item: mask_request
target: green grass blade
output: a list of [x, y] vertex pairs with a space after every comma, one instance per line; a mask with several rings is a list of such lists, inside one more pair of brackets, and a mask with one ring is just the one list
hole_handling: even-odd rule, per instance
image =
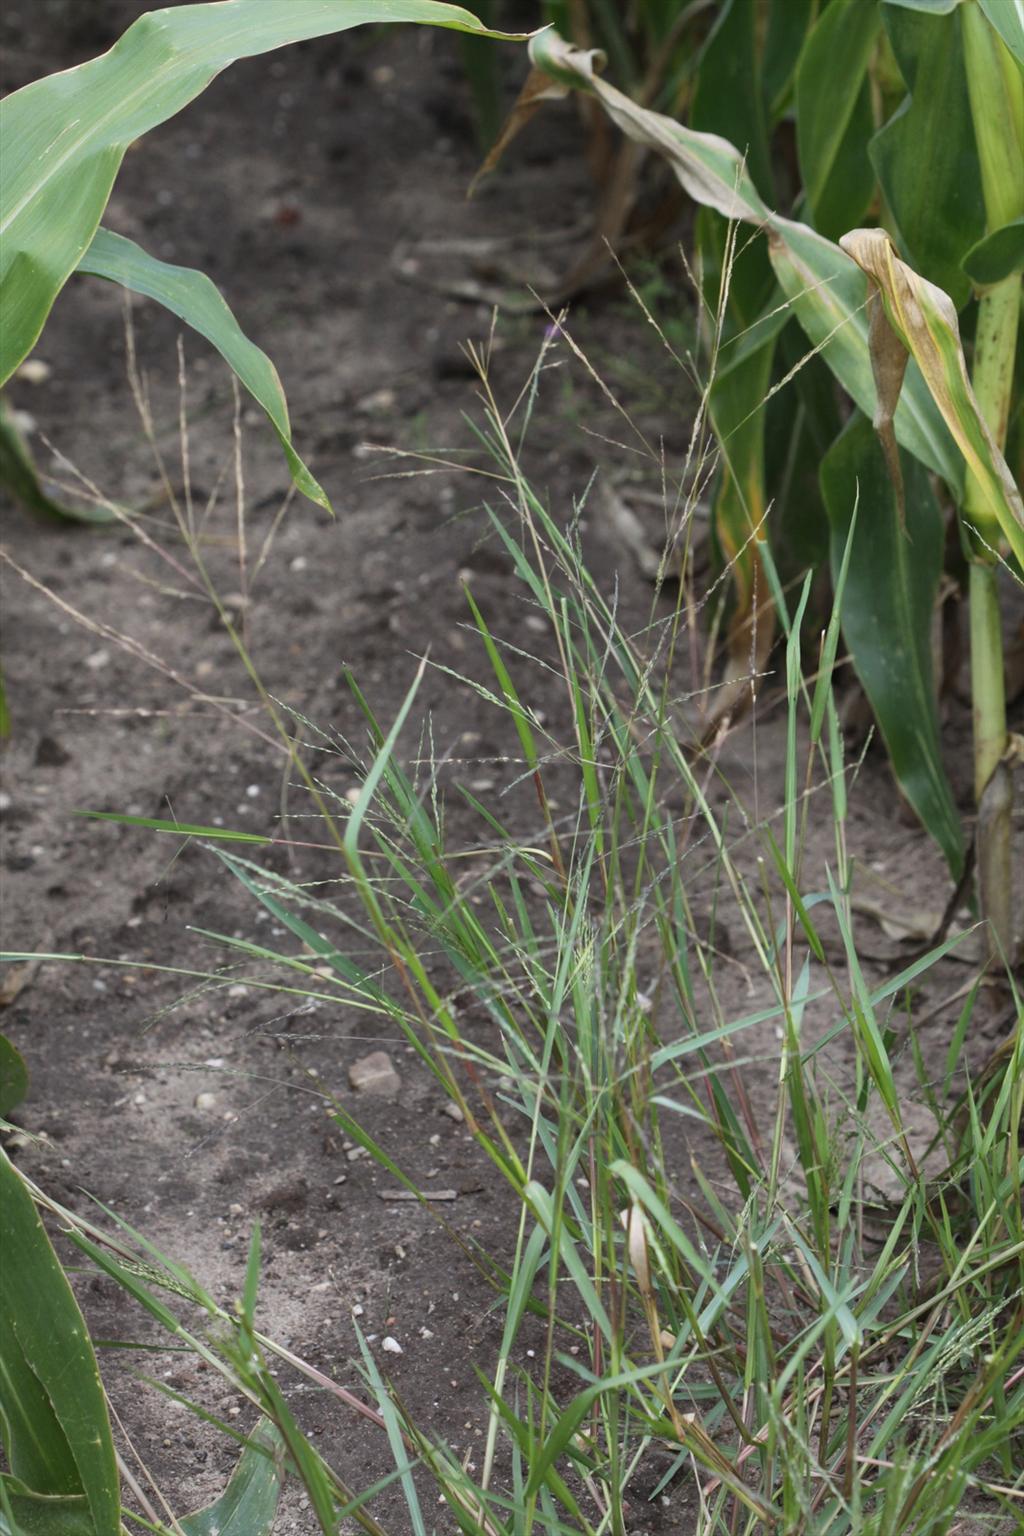
[[849, 527], [838, 570], [834, 575], [833, 605], [823, 643], [812, 703], [810, 729], [810, 740], [813, 745], [819, 741], [827, 707], [832, 694], [831, 685], [840, 636], [842, 603], [848, 576], [850, 556], [856, 531], [860, 492], [859, 482], [854, 491], [853, 507]]
[[401, 1468], [400, 1481], [409, 1515], [413, 1536], [427, 1536], [427, 1531], [407, 1455], [399, 1415], [364, 1336], [358, 1324], [353, 1322], [367, 1377], [385, 1424], [389, 1444], [396, 1467]]
[[96, 811], [75, 811], [76, 816], [130, 826], [142, 827], [151, 830], [174, 833], [183, 836], [198, 836], [212, 840], [242, 842], [263, 845], [271, 843], [273, 839], [267, 836], [211, 826], [181, 823], [171, 820]]

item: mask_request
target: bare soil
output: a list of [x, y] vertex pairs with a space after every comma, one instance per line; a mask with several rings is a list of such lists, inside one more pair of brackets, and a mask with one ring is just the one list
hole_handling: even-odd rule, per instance
[[[404, 1352], [380, 1358], [419, 1424], [473, 1460], [486, 1424], [474, 1365], [490, 1369], [501, 1332], [495, 1294], [427, 1208], [389, 1200], [395, 1181], [345, 1143], [324, 1094], [343, 1103], [421, 1187], [455, 1191], [439, 1209], [459, 1234], [506, 1261], [514, 1228], [509, 1197], [409, 1047], [373, 1018], [327, 1003], [294, 1006], [237, 981], [214, 987], [150, 965], [206, 973], [226, 958], [198, 930], [276, 941], [263, 913], [196, 842], [74, 818], [84, 808], [276, 832], [286, 775], [218, 615], [129, 531], [52, 526], [5, 506], [3, 536], [11, 556], [46, 592], [6, 572], [3, 659], [15, 729], [3, 757], [4, 946], [84, 955], [88, 964], [45, 964], [2, 1017], [33, 1072], [19, 1160], [54, 1196], [81, 1211], [94, 1195], [188, 1267], [225, 1302], [239, 1294], [252, 1219], [264, 1224], [263, 1328], [357, 1392], [352, 1307], [377, 1347], [390, 1334]], [[455, 40], [426, 30], [376, 29], [234, 66], [200, 100], [129, 153], [105, 222], [164, 258], [206, 269], [283, 375], [298, 445], [335, 503], [337, 518], [296, 500], [281, 520], [262, 570], [252, 569], [289, 489], [286, 466], [260, 413], [242, 406], [252, 652], [270, 694], [365, 751], [366, 729], [343, 675], [350, 668], [383, 722], [393, 719], [420, 658], [487, 680], [486, 658], [466, 625], [465, 579], [495, 633], [542, 658], [547, 642], [481, 506], [499, 488], [450, 469], [394, 477], [413, 466], [365, 445], [465, 454], [482, 411], [461, 343], [491, 335], [492, 304], [453, 296], [455, 285], [503, 286], [515, 299], [497, 319], [491, 376], [506, 407], [525, 383], [549, 321], [524, 303], [529, 278], [565, 269], [594, 204], [571, 105], [540, 121], [471, 204], [464, 195], [478, 158]], [[154, 539], [177, 548], [164, 488], [128, 388], [121, 294], [93, 279], [73, 280], [59, 300], [37, 354], [51, 369], [44, 382], [14, 381], [9, 401], [36, 421], [35, 452], [51, 466], [44, 438], [110, 499], [146, 513]], [[579, 359], [560, 344], [545, 372], [524, 458], [539, 490], [567, 522], [594, 472], [657, 492], [662, 473]], [[104, 1355], [114, 1402], [134, 1446], [180, 1511], [215, 1497], [233, 1460], [231, 1446], [129, 1373], [156, 1373], [184, 1394], [211, 1398], [200, 1368], [187, 1357]], [[673, 473], [683, 463], [694, 389], [620, 288], [574, 304], [568, 328]], [[190, 498], [208, 513], [206, 559], [229, 604], [242, 587], [232, 475], [234, 410], [230, 380], [219, 359], [192, 334], [184, 336]], [[882, 906], [940, 911], [949, 889], [937, 852], [902, 810], [882, 755], [870, 749], [853, 783], [848, 836]], [[517, 777], [515, 736], [503, 715], [434, 666], [418, 697], [449, 775], [487, 800]], [[102, 50], [143, 6], [7, 0], [0, 23], [8, 88]], [[715, 794], [767, 817], [780, 805], [784, 730], [776, 669], [755, 714], [724, 745]], [[183, 497], [176, 322], [150, 302], [131, 302], [133, 335], [169, 480]], [[938, 1076], [969, 969], [950, 960], [904, 998], [894, 1024], [910, 1119], [930, 1124], [906, 1044], [913, 1024]], [[389, 1468], [383, 1435], [308, 1386], [295, 1397], [306, 1429], [355, 1489]], [[583, 531], [594, 575], [638, 634], [651, 619], [652, 591], [592, 498]], [[724, 955], [724, 996], [747, 1013], [764, 993], [738, 917], [720, 907], [715, 942]], [[78, 1292], [98, 1337], [153, 1337], [105, 1280], [83, 1278]], [[754, 1108], [768, 1122], [774, 1106], [774, 1031], [745, 1038]], [[969, 712], [954, 698], [946, 702], [950, 768], [966, 813], [970, 806]], [[402, 1083], [394, 1099], [352, 1091], [348, 1068], [374, 1049], [387, 1051]], [[691, 1529], [687, 1489], [651, 1505], [636, 1487], [635, 1533]], [[517, 678], [530, 703], [557, 725], [567, 706], [556, 676], [524, 658]], [[969, 1057], [981, 1063], [1010, 1024], [1004, 998], [983, 996]], [[825, 795], [813, 799], [807, 867], [823, 878], [832, 836]], [[903, 950], [868, 922], [860, 933], [870, 980]], [[359, 781], [345, 755], [315, 754], [310, 761], [340, 794]], [[129, 635], [158, 659], [162, 672], [77, 620], [74, 611]], [[399, 1494], [391, 1489], [373, 1508], [388, 1531], [406, 1530]], [[711, 909], [714, 861], [694, 856], [696, 904]], [[454, 793], [448, 811], [453, 842], [480, 829]], [[298, 1495], [280, 1521], [285, 1533], [315, 1529]], [[851, 1053], [840, 1040], [826, 1068], [848, 1081]], [[245, 1426], [249, 1409], [212, 1391], [213, 1404]], [[758, 845], [737, 828], [737, 856], [753, 865]], [[513, 794], [501, 803], [526, 827], [531, 810]], [[294, 877], [323, 878], [323, 864], [300, 859]], [[661, 514], [637, 499], [655, 541]], [[401, 744], [408, 761], [421, 746], [415, 728]], [[714, 1148], [691, 1146], [714, 1173]]]

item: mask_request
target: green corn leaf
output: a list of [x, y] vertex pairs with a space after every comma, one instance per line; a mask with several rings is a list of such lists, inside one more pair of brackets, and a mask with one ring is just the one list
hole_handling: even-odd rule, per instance
[[960, 12], [963, 43], [963, 53], [988, 233], [992, 233], [1024, 215], [1024, 71], [979, 9], [972, 5]]
[[765, 539], [768, 502], [765, 472], [765, 412], [762, 405], [769, 390], [777, 336], [772, 330], [759, 348], [745, 352], [717, 372], [709, 394], [709, 410], [722, 458], [722, 469], [713, 507], [714, 527], [724, 558], [731, 566], [735, 603], [729, 629], [727, 682], [747, 677], [751, 669], [762, 670], [774, 636], [772, 609], [763, 603], [768, 589], [758, 557], [758, 544]]
[[829, 368], [821, 356], [808, 357], [804, 333], [796, 320], [791, 320], [780, 335], [775, 370], [777, 378], [788, 377], [791, 381], [773, 394], [766, 407], [766, 483], [773, 488], [772, 512], [769, 522], [772, 551], [781, 585], [786, 588], [808, 568], [819, 568], [827, 557], [828, 525], [820, 495], [819, 472], [822, 459], [842, 426], [837, 392]]
[[51, 518], [89, 523], [107, 523], [114, 516], [108, 508], [85, 506], [77, 508], [61, 503], [49, 495], [44, 486], [33, 458], [11, 415], [0, 399], [0, 485], [31, 512]]
[[872, 196], [875, 177], [866, 149], [873, 127], [867, 71], [881, 23], [878, 6], [871, 0], [832, 0], [813, 28], [801, 53], [796, 76], [797, 142], [801, 173], [814, 226], [831, 239], [860, 222]]
[[156, 300], [204, 337], [216, 348], [269, 418], [279, 438], [295, 485], [312, 501], [330, 511], [329, 499], [293, 447], [286, 400], [276, 369], [264, 352], [245, 336], [219, 290], [203, 272], [158, 261], [133, 242], [102, 227], [98, 229], [76, 269], [81, 273], [101, 277]]
[[262, 1420], [253, 1432], [222, 1495], [212, 1504], [181, 1519], [179, 1525], [186, 1536], [269, 1536], [275, 1520], [280, 1492], [284, 1481], [283, 1442], [279, 1434], [267, 1420]]
[[28, 1072], [22, 1055], [5, 1035], [0, 1034], [0, 1118], [7, 1118], [11, 1110], [27, 1096], [29, 1080]]
[[1024, 271], [1024, 217], [1014, 220], [989, 234], [969, 250], [963, 259], [963, 270], [978, 287], [995, 285], [1013, 273]]
[[1024, 0], [977, 0], [982, 12], [1020, 65], [1024, 68]]
[[60, 289], [78, 265], [93, 239], [128, 145], [184, 108], [229, 64], [297, 41], [338, 33], [360, 24], [406, 21], [481, 33], [487, 30], [464, 8], [434, 0], [228, 0], [227, 4], [205, 2], [171, 7], [140, 16], [109, 51], [79, 66], [33, 82], [0, 102], [0, 135], [5, 149], [0, 166], [0, 303], [5, 319], [0, 345], [0, 384], [33, 347]]
[[961, 4], [961, 0], [885, 0], [888, 5], [908, 10], [935, 16], [950, 14]]
[[721, 134], [742, 151], [753, 182], [766, 196], [771, 196], [773, 187], [768, 121], [761, 85], [758, 40], [761, 8], [755, 0], [726, 0], [701, 55], [691, 115], [692, 126], [700, 131]]
[[71, 1495], [47, 1497], [34, 1494], [17, 1479], [0, 1472], [0, 1536], [96, 1536], [96, 1530], [85, 1495]]
[[[925, 472], [908, 455], [903, 456], [906, 532], [901, 531], [895, 492], [883, 450], [869, 421], [858, 415], [834, 445], [822, 465], [822, 489], [831, 525], [833, 576], [837, 581], [844, 558], [848, 561], [841, 610], [843, 635], [884, 737], [896, 777], [921, 820], [941, 848], [955, 877], [962, 871], [964, 854], [960, 822], [942, 760], [930, 640], [932, 616], [942, 570], [944, 535], [942, 516]], [[855, 486], [860, 486], [857, 522], [851, 533]]]
[[816, 0], [789, 0], [784, 4], [770, 6], [762, 60], [762, 80], [765, 99], [772, 121], [777, 121], [786, 105], [800, 56], [817, 8]]
[[[972, 293], [961, 266], [964, 255], [985, 233], [985, 209], [965, 69], [959, 12], [929, 15], [885, 4], [881, 8], [891, 44], [909, 97], [872, 139], [870, 152], [906, 259], [929, 280], [949, 293], [959, 311]], [[847, 230], [859, 221], [851, 218]]]
[[[86, 1325], [28, 1192], [6, 1155], [0, 1150], [0, 1300], [0, 1427], [10, 1472], [35, 1497], [69, 1496], [83, 1500], [91, 1522], [91, 1536], [116, 1536], [120, 1529], [120, 1504], [117, 1468], [104, 1393]], [[70, 1517], [63, 1531], [75, 1529]]]

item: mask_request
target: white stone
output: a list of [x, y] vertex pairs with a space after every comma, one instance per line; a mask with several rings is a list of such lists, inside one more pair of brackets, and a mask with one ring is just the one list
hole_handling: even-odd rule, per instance
[[351, 1088], [357, 1092], [364, 1092], [388, 1098], [395, 1098], [401, 1089], [401, 1080], [386, 1052], [376, 1051], [354, 1061], [347, 1070]]

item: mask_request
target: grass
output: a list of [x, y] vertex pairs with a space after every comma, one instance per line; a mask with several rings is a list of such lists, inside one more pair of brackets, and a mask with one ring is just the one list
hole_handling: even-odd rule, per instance
[[[502, 716], [513, 786], [484, 800], [458, 783], [417, 710], [426, 657], [393, 719], [382, 721], [351, 678], [364, 741], [340, 741], [263, 694], [270, 733], [281, 741], [338, 868], [323, 888], [268, 869], [227, 834], [208, 827], [208, 851], [290, 935], [288, 948], [210, 934], [263, 985], [338, 999], [388, 1020], [454, 1103], [505, 1191], [509, 1239], [502, 1252], [469, 1252], [500, 1306], [501, 1345], [476, 1371], [489, 1429], [475, 1472], [402, 1407], [369, 1343], [359, 1338], [367, 1405], [255, 1328], [261, 1240], [255, 1227], [244, 1295], [234, 1311], [110, 1213], [103, 1227], [53, 1206], [89, 1259], [272, 1422], [325, 1533], [348, 1521], [375, 1533], [374, 1489], [354, 1492], [305, 1438], [272, 1368], [283, 1363], [315, 1383], [389, 1446], [410, 1532], [624, 1536], [644, 1521], [642, 1498], [671, 1500], [670, 1528], [712, 1536], [948, 1533], [967, 1509], [981, 1531], [1016, 1532], [1024, 1519], [1024, 1225], [1021, 1200], [1024, 1037], [1019, 1021], [1000, 1062], [954, 1097], [960, 1049], [979, 1007], [979, 985], [968, 991], [938, 1074], [914, 1029], [913, 993], [959, 939], [948, 940], [895, 975], [870, 981], [854, 935], [847, 819], [851, 777], [832, 690], [839, 627], [830, 624], [811, 676], [804, 671], [799, 622], [808, 591], [784, 592], [764, 551], [784, 644], [784, 790], [765, 815], [741, 800], [720, 770], [721, 735], [707, 749], [688, 745], [680, 688], [702, 599], [687, 577], [697, 493], [708, 482], [711, 448], [701, 408], [667, 536], [685, 571], [676, 608], [633, 636], [587, 567], [578, 520], [546, 508], [520, 469], [520, 444], [536, 405], [546, 350], [510, 416], [501, 409], [480, 356], [484, 420], [477, 430], [501, 496], [490, 515], [529, 609], [548, 626], [541, 657], [493, 629], [469, 590], [466, 610], [485, 671], [449, 678]], [[312, 775], [303, 748], [311, 737], [362, 765], [354, 803]], [[377, 1144], [339, 1103], [336, 1123], [414, 1193], [396, 1150]], [[530, 678], [556, 676], [564, 707], [550, 724], [530, 704]], [[445, 803], [458, 795], [479, 829], [469, 846], [451, 837]], [[180, 531], [215, 602], [187, 510]], [[217, 604], [252, 676], [244, 638]], [[931, 1137], [907, 1107], [930, 1106]], [[169, 1530], [150, 1505], [139, 1528]], [[734, 933], [732, 958], [715, 942], [725, 924]]]

